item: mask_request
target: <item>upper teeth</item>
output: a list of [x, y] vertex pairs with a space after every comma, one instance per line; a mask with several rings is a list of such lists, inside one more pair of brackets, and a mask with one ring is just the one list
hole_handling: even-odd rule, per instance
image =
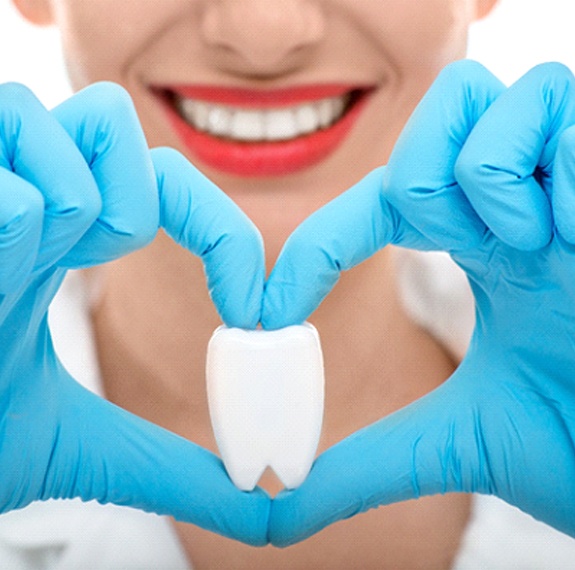
[[249, 109], [210, 103], [184, 98], [178, 99], [177, 106], [182, 116], [198, 130], [220, 137], [250, 142], [259, 141], [278, 141], [292, 139], [328, 127], [341, 117], [349, 100], [349, 94], [336, 97], [326, 98], [315, 102], [277, 109]]

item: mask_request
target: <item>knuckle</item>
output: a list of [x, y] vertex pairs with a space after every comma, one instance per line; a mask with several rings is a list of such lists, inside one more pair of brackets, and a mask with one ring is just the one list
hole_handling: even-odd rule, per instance
[[25, 121], [26, 114], [35, 109], [43, 108], [41, 104], [32, 91], [24, 85], [15, 82], [0, 84], [0, 113], [1, 117], [0, 134], [0, 160], [3, 165], [11, 167], [14, 160], [15, 150], [15, 145], [19, 137]]
[[29, 192], [20, 192], [20, 198], [16, 207], [8, 209], [6, 205], [0, 213], [0, 228], [3, 238], [22, 230], [22, 228], [30, 228], [42, 225], [44, 214], [44, 201], [40, 193], [31, 191]]
[[401, 207], [403, 205], [410, 202], [414, 193], [413, 185], [411, 180], [406, 180], [402, 168], [390, 168], [387, 173], [381, 194], [381, 199], [383, 199], [397, 207]]
[[93, 100], [98, 104], [94, 107], [99, 109], [107, 116], [124, 117], [127, 112], [134, 112], [134, 105], [131, 97], [127, 90], [119, 84], [108, 81], [103, 81], [91, 85], [85, 89], [85, 96]]
[[17, 215], [26, 221], [29, 226], [42, 223], [45, 210], [45, 205], [44, 200], [40, 193], [33, 192], [28, 195], [25, 204], [21, 205], [21, 210]]
[[80, 196], [76, 196], [66, 204], [58, 206], [58, 214], [71, 220], [81, 226], [88, 227], [96, 221], [102, 210], [102, 199], [98, 192], [89, 192]]
[[129, 242], [131, 249], [139, 249], [148, 245], [155, 239], [158, 229], [158, 224], [142, 224], [138, 227], [137, 227], [130, 233]]
[[452, 97], [454, 93], [458, 94], [458, 98], [464, 100], [472, 100], [485, 91], [495, 88], [496, 79], [487, 68], [478, 62], [471, 60], [459, 60], [449, 64], [442, 69], [437, 78], [435, 84], [437, 90], [438, 88], [443, 95], [445, 91], [450, 92]]
[[532, 76], [539, 79], [551, 79], [570, 82], [573, 82], [573, 73], [567, 65], [557, 62], [546, 62], [537, 65], [527, 72], [526, 76]]
[[26, 86], [20, 83], [14, 82], [9, 82], [0, 85], [0, 99], [4, 108], [7, 105], [15, 107], [22, 107], [31, 102], [38, 102], [38, 100], [34, 93]]
[[161, 163], [165, 162], [179, 164], [188, 163], [188, 161], [180, 152], [173, 148], [169, 147], [157, 147], [150, 150], [153, 162]]
[[113, 235], [119, 251], [128, 252], [137, 250], [151, 243], [157, 234], [158, 224], [147, 221], [143, 221], [133, 216], [112, 220], [101, 220], [105, 224], [108, 230]]
[[261, 237], [255, 227], [248, 223], [234, 224], [232, 228], [227, 224], [218, 235], [212, 237], [209, 241], [201, 255], [204, 256], [215, 251], [231, 251], [235, 252], [244, 259], [249, 259], [253, 257], [253, 254], [263, 248]]
[[562, 108], [563, 104], [572, 105], [573, 91], [575, 84], [575, 78], [572, 72], [566, 65], [556, 62], [548, 62], [537, 65], [526, 73], [524, 80], [528, 88], [539, 92], [543, 102], [550, 110]]
[[174, 174], [182, 171], [186, 173], [193, 168], [190, 162], [178, 151], [169, 147], [156, 147], [150, 151], [151, 158], [155, 173], [156, 181], [160, 195], [160, 200], [163, 196], [163, 192], [166, 184], [170, 179], [174, 180]]
[[464, 150], [459, 155], [454, 165], [454, 175], [456, 180], [460, 186], [465, 187], [476, 182], [487, 175], [489, 171], [485, 165], [469, 152]]
[[489, 73], [485, 67], [480, 63], [476, 61], [467, 59], [455, 61], [445, 66], [437, 76], [440, 81], [464, 83], [479, 76], [482, 76]]

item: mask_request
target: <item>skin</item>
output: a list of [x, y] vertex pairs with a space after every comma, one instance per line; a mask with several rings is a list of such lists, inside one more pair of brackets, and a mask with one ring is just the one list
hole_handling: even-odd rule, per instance
[[[23, 15], [37, 24], [56, 24], [60, 29], [71, 82], [76, 90], [101, 79], [121, 83], [133, 97], [150, 146], [167, 145], [180, 149], [249, 215], [264, 236], [269, 269], [286, 238], [303, 219], [386, 160], [405, 121], [438, 72], [449, 62], [464, 56], [469, 23], [488, 12], [496, 0], [275, 0], [248, 0], [14, 0]], [[220, 322], [207, 293], [201, 264], [161, 234], [151, 246], [108, 266], [98, 274], [98, 296], [92, 312], [106, 397], [126, 408], [216, 452], [209, 421], [203, 377], [207, 340]], [[183, 147], [147, 86], [175, 82], [266, 89], [342, 81], [375, 86], [375, 91], [348, 137], [326, 160], [299, 172], [279, 177], [248, 178], [226, 174], [201, 163]], [[320, 451], [432, 389], [446, 379], [456, 366], [443, 346], [409, 320], [397, 296], [392, 249], [386, 249], [344, 276], [336, 288], [310, 319], [320, 331], [324, 353], [327, 387], [325, 421]], [[336, 524], [303, 543], [284, 550], [248, 547], [184, 524], [173, 523], [194, 568], [448, 568], [457, 549], [469, 514], [469, 499], [462, 495], [449, 495], [384, 507]], [[275, 495], [281, 485], [268, 473], [261, 485]]]

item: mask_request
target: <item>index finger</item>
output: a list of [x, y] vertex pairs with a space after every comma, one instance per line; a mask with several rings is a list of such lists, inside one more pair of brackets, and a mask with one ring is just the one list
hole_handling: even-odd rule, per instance
[[262, 310], [262, 326], [267, 329], [275, 329], [303, 322], [318, 306], [339, 279], [341, 272], [349, 269], [365, 260], [389, 243], [422, 249], [438, 249], [435, 245], [410, 226], [386, 200], [382, 192], [382, 183], [385, 166], [373, 171], [353, 187], [307, 218], [287, 240], [266, 284]]
[[178, 243], [202, 259], [206, 274], [210, 295], [224, 323], [231, 327], [253, 329], [259, 324], [265, 273], [265, 258], [262, 238], [255, 226], [233, 201], [198, 170], [181, 154], [171, 148], [157, 148], [152, 151], [152, 158], [158, 180], [160, 199], [160, 222], [168, 234]]

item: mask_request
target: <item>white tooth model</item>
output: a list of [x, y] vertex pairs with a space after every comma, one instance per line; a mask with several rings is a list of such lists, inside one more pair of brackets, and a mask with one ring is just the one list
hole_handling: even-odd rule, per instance
[[213, 334], [208, 346], [206, 373], [208, 401], [214, 433], [222, 459], [231, 479], [239, 489], [249, 491], [255, 487], [266, 467], [270, 466], [287, 489], [293, 489], [304, 481], [312, 465], [320, 438], [324, 404], [324, 383], [323, 360], [318, 333], [312, 325], [307, 323], [272, 331], [219, 327]]

